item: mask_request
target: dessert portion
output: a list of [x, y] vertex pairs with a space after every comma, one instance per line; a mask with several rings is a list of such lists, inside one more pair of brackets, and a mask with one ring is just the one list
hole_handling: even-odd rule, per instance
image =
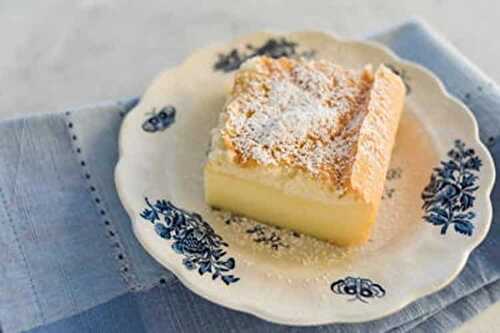
[[387, 171], [404, 102], [405, 88], [401, 79], [382, 64], [374, 71], [370, 65], [360, 69], [346, 69], [331, 62], [322, 60], [312, 61], [281, 58], [256, 57], [245, 63], [235, 77], [233, 89], [220, 116], [218, 125], [212, 132], [211, 150], [204, 171], [205, 198], [209, 205], [244, 215], [262, 222], [294, 230], [343, 246], [360, 244], [368, 240], [380, 203]]

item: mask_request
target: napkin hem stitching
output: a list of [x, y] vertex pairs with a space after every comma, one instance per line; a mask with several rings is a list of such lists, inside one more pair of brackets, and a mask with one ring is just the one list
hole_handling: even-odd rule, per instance
[[[111, 219], [107, 217], [108, 212], [103, 206], [102, 196], [97, 195], [98, 190], [91, 181], [92, 176], [85, 168], [87, 164], [83, 158], [78, 161], [89, 188], [91, 197], [98, 214], [104, 223], [106, 232], [106, 237], [109, 241], [119, 268], [119, 272], [131, 291], [135, 291], [143, 289], [137, 281], [137, 277], [131, 270], [132, 265], [126, 253], [127, 252], [116, 229], [113, 225]], [[74, 132], [74, 123], [70, 120], [71, 112], [66, 110], [65, 114], [68, 119], [66, 123], [72, 147], [72, 151], [79, 155], [83, 154], [82, 148], [77, 145], [78, 138]]]

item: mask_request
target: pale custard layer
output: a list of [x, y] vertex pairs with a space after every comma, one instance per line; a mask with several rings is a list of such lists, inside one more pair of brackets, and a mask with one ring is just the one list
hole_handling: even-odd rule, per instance
[[226, 174], [222, 174], [207, 168], [205, 172], [205, 195], [213, 206], [241, 214], [254, 219], [307, 234], [326, 241], [330, 241], [341, 246], [360, 244], [368, 239], [372, 225], [375, 220], [375, 211], [369, 204], [339, 199], [334, 200], [328, 204], [317, 201], [311, 201], [298, 196], [290, 195], [259, 183], [236, 178]]
[[236, 75], [232, 93], [220, 117], [218, 127], [213, 131], [211, 151], [205, 169], [205, 196], [208, 204], [248, 216], [260, 221], [292, 229], [341, 245], [359, 244], [367, 240], [375, 220], [400, 116], [403, 108], [405, 90], [401, 79], [382, 65], [373, 73], [370, 66], [360, 70], [348, 70], [327, 61], [300, 61], [283, 58], [276, 60], [260, 56], [247, 63]]

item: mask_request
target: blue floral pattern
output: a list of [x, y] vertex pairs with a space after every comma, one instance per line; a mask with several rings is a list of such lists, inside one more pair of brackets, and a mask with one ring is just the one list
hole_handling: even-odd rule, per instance
[[354, 301], [358, 300], [364, 303], [368, 303], [366, 299], [371, 298], [381, 298], [385, 296], [386, 292], [384, 288], [379, 284], [375, 283], [369, 279], [365, 278], [349, 276], [343, 279], [340, 279], [332, 283], [330, 287], [331, 291], [335, 294], [353, 296], [349, 301]]
[[[281, 228], [268, 226], [260, 224], [258, 224], [246, 230], [246, 233], [253, 235], [253, 241], [268, 246], [274, 250], [278, 250], [281, 248], [289, 248], [290, 246], [283, 241], [280, 235]], [[294, 237], [300, 238], [300, 234], [296, 232], [287, 230], [287, 232], [291, 232]]]
[[147, 132], [152, 133], [165, 130], [173, 124], [175, 120], [176, 111], [175, 107], [171, 106], [172, 105], [168, 105], [164, 107], [156, 113], [156, 109], [153, 109], [149, 116], [142, 125], [142, 129]]
[[449, 160], [440, 162], [442, 166], [435, 168], [429, 183], [425, 188], [421, 196], [424, 202], [423, 207], [425, 213], [424, 220], [436, 226], [441, 226], [440, 233], [444, 235], [448, 231], [449, 226], [453, 225], [455, 231], [461, 234], [469, 236], [473, 235], [474, 227], [472, 221], [476, 214], [471, 210], [474, 205], [475, 198], [474, 193], [480, 187], [477, 185], [478, 173], [482, 165], [482, 162], [473, 149], [467, 148], [461, 140], [456, 140], [453, 148], [448, 153]]
[[229, 246], [200, 215], [196, 213], [190, 213], [173, 205], [170, 201], [162, 200], [158, 200], [153, 205], [146, 197], [145, 200], [147, 206], [140, 215], [140, 216], [154, 225], [155, 232], [162, 238], [173, 241], [171, 245], [172, 249], [178, 254], [184, 256], [182, 263], [189, 270], [193, 270], [197, 269], [200, 275], [207, 273], [211, 274], [213, 280], [220, 278], [227, 285], [237, 282], [240, 278], [228, 273], [235, 268], [236, 264], [233, 257], [226, 258], [226, 252], [223, 248]]
[[282, 57], [304, 57], [309, 58], [313, 56], [315, 52], [311, 50], [299, 53], [297, 50], [298, 44], [295, 42], [282, 38], [277, 39], [271, 38], [262, 45], [258, 47], [249, 44], [246, 47], [247, 51], [240, 51], [237, 49], [233, 49], [226, 54], [219, 54], [218, 60], [214, 63], [214, 70], [228, 73], [238, 69], [247, 60], [256, 56], [267, 56], [276, 59]]
[[[283, 248], [288, 248], [291, 246], [281, 237], [281, 233], [284, 232], [290, 233], [294, 237], [299, 238], [303, 235], [291, 230], [284, 230], [277, 226], [273, 226], [257, 223], [252, 225], [245, 229], [246, 233], [252, 236], [252, 240], [257, 243], [267, 246], [271, 249], [277, 251]], [[240, 216], [231, 214], [230, 216], [224, 219], [224, 224], [230, 225], [233, 223], [238, 224], [242, 222], [241, 218]], [[216, 211], [220, 211], [216, 208], [212, 208]]]

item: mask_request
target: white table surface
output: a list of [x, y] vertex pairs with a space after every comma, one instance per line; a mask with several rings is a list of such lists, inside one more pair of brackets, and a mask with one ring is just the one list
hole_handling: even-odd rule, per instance
[[[500, 44], [497, 36], [500, 29], [500, 1], [471, 0], [422, 0], [410, 2], [381, 0], [363, 1], [294, 1], [290, 0], [252, 1], [221, 0], [215, 1], [179, 1], [68, 0], [0, 0], [0, 119], [28, 112], [51, 112], [98, 101], [140, 94], [155, 75], [164, 68], [177, 64], [195, 48], [201, 47], [212, 41], [227, 40], [245, 33], [261, 30], [289, 31], [307, 29], [329, 30], [343, 36], [354, 37], [398, 23], [411, 16], [418, 16], [424, 19], [449, 40], [464, 54], [496, 81], [500, 83]], [[500, 332], [500, 304], [497, 304], [461, 327], [457, 332]]]

